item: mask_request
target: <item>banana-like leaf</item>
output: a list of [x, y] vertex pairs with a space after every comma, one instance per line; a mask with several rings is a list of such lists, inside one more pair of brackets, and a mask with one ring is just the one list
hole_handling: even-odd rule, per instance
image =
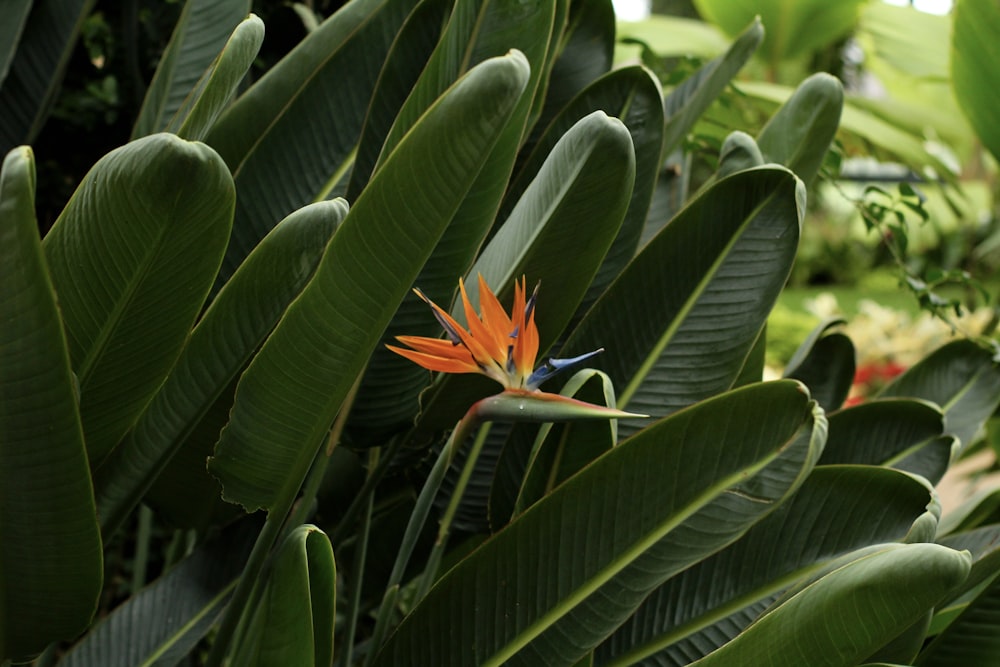
[[764, 28], [759, 19], [751, 18], [742, 25], [746, 28], [736, 38], [727, 51], [704, 65], [671, 92], [665, 99], [666, 125], [664, 135], [663, 155], [668, 155], [681, 144], [682, 140], [706, 110], [715, 100], [756, 51], [764, 37]]
[[248, 518], [210, 536], [189, 555], [160, 577], [133, 595], [93, 627], [58, 663], [62, 667], [170, 667], [180, 663], [209, 631], [227, 602], [248, 557], [260, 528], [259, 518]]
[[903, 399], [869, 400], [858, 405], [836, 412], [830, 416], [830, 432], [821, 464], [839, 464], [892, 465], [918, 448], [925, 447], [944, 432], [944, 415], [938, 407], [926, 401]]
[[969, 551], [973, 558], [972, 568], [969, 576], [960, 589], [954, 592], [952, 599], [940, 609], [934, 621], [934, 625], [944, 627], [947, 623], [941, 623], [937, 617], [951, 617], [944, 619], [948, 622], [959, 612], [965, 609], [970, 601], [969, 592], [975, 592], [982, 584], [995, 578], [1000, 568], [1000, 524], [995, 523], [966, 531], [948, 534], [935, 540], [938, 543], [953, 549]]
[[566, 27], [560, 36], [558, 55], [549, 73], [543, 107], [535, 126], [536, 130], [544, 130], [554, 116], [562, 111], [566, 105], [595, 80], [608, 73], [612, 65], [615, 41], [615, 13], [613, 3], [609, 0], [570, 0]]
[[[745, 536], [730, 547], [678, 575], [652, 593], [633, 616], [596, 652], [597, 665], [632, 665], [682, 666], [711, 652], [740, 633], [789, 583], [815, 573], [833, 560], [867, 545], [931, 536], [939, 511], [929, 484], [895, 470], [865, 466], [817, 466], [796, 495], [749, 530]], [[879, 507], [878, 516], [871, 516], [871, 507]]]
[[780, 61], [810, 54], [849, 33], [858, 21], [859, 10], [866, 0], [847, 0], [831, 3], [826, 0], [798, 0], [791, 2], [784, 0], [758, 0], [752, 3], [736, 2], [729, 0], [693, 0], [699, 15], [722, 28], [728, 35], [736, 35], [751, 20], [762, 21], [768, 32], [762, 48], [762, 55], [772, 68], [776, 68]]
[[387, 135], [400, 109], [418, 80], [439, 41], [441, 31], [454, 2], [450, 0], [421, 0], [401, 26], [387, 56], [371, 99], [354, 160], [349, 183], [345, 195], [348, 201], [354, 201], [366, 185], [374, 170]]
[[5, 20], [0, 27], [0, 64], [0, 88], [9, 73], [10, 66], [25, 26], [33, 0], [15, 0], [4, 5], [4, 14]]
[[744, 388], [699, 404], [659, 422], [619, 445], [569, 479], [449, 571], [400, 625], [375, 658], [375, 666], [406, 663], [440, 665], [571, 664], [581, 659], [633, 612], [647, 594], [665, 580], [735, 540], [793, 491], [807, 474], [821, 450], [825, 432], [824, 417], [799, 383], [783, 381]]
[[[615, 445], [617, 438], [617, 422], [612, 420], [598, 424], [584, 424], [582, 429], [579, 424], [542, 424], [526, 463], [524, 476], [513, 509], [515, 515], [522, 512], [567, 479]], [[608, 376], [597, 371], [585, 370], [578, 373], [563, 387], [560, 393], [586, 402], [615, 408], [614, 389]]]
[[238, 25], [216, 59], [205, 73], [170, 124], [170, 129], [176, 128], [177, 135], [189, 140], [203, 140], [235, 94], [238, 86], [255, 60], [264, 38], [264, 23], [252, 13]]
[[995, 159], [1000, 160], [1000, 129], [997, 125], [993, 111], [1000, 103], [1000, 83], [997, 71], [991, 65], [1000, 55], [1000, 47], [992, 37], [1000, 28], [1000, 8], [993, 3], [976, 2], [972, 0], [959, 0], [955, 6], [952, 45], [951, 73], [954, 91], [962, 110], [985, 147], [991, 152]]
[[[200, 94], [198, 90], [200, 79], [220, 54], [237, 25], [246, 18], [251, 6], [250, 0], [186, 0], [167, 48], [163, 52], [131, 134], [133, 139], [172, 128], [175, 132], [184, 119], [175, 117]], [[259, 47], [260, 39], [256, 39], [257, 44], [244, 68], [235, 77], [237, 83], [245, 72]], [[258, 26], [253, 29], [263, 37], [263, 25], [257, 19]], [[183, 138], [200, 139], [204, 137], [187, 134]], [[232, 90], [232, 85], [225, 96], [227, 100]]]
[[[215, 400], [222, 396], [275, 325], [288, 305], [299, 293], [311, 277], [330, 238], [348, 210], [343, 199], [309, 205], [290, 215], [273, 229], [250, 255], [218, 295], [199, 322], [171, 373], [129, 434], [96, 472], [98, 512], [104, 534], [109, 536], [132, 510], [180, 448], [195, 444], [188, 438]], [[181, 504], [207, 500], [198, 495], [192, 498], [189, 488], [179, 484], [163, 495], [175, 495]], [[200, 475], [205, 476], [204, 461], [211, 451], [196, 452], [195, 458], [200, 459]]]
[[233, 233], [216, 286], [220, 288], [254, 247], [278, 221], [305, 204], [339, 195], [333, 188], [348, 172], [380, 65], [398, 29], [414, 5], [416, 0], [353, 0], [325, 21], [232, 105], [213, 126], [206, 141], [218, 150], [234, 174], [238, 194]]
[[958, 552], [936, 544], [885, 545], [876, 551], [867, 550], [862, 556], [810, 584], [782, 604], [771, 610], [732, 641], [691, 665], [699, 667], [729, 666], [734, 664], [801, 665], [838, 667], [855, 664], [873, 653], [919, 619], [968, 575], [971, 558], [967, 552]]
[[[443, 96], [407, 135], [369, 184], [330, 243], [313, 279], [292, 305], [241, 379], [230, 423], [223, 432], [209, 469], [223, 484], [225, 497], [248, 508], [270, 507], [280, 499], [288, 499], [299, 487], [322, 439], [375, 346], [381, 334], [474, 181], [484, 156], [492, 151], [525, 88], [529, 76], [527, 60], [516, 51], [507, 56], [488, 60], [474, 68]], [[410, 199], [399, 197], [402, 192], [418, 193]]]
[[[720, 181], [696, 198], [636, 256], [571, 334], [562, 353], [568, 358], [603, 346], [607, 351], [593, 364], [609, 373], [619, 394], [619, 407], [658, 417], [731, 388], [741, 372], [789, 272], [796, 251], [804, 197], [803, 185], [791, 172], [779, 167], [766, 167], [739, 172]], [[624, 422], [618, 426], [625, 435], [637, 427]]]
[[837, 332], [827, 333], [831, 328], [844, 322], [840, 318], [820, 323], [800, 346], [786, 366], [785, 377], [799, 380], [809, 387], [811, 393], [824, 409], [829, 412], [840, 408], [848, 397], [855, 373], [855, 349], [852, 341], [845, 334]]
[[[492, 424], [490, 436], [483, 448], [484, 453], [493, 452], [495, 460], [487, 465], [476, 467], [481, 476], [473, 475], [466, 493], [471, 497], [479, 490], [477, 485], [482, 485], [488, 493], [487, 513], [489, 521], [488, 526], [482, 526], [479, 515], [473, 526], [478, 529], [488, 528], [495, 532], [510, 521], [518, 496], [521, 491], [533, 452], [542, 444], [538, 439], [546, 434], [553, 441], [558, 441], [558, 445], [548, 448], [547, 454], [553, 453], [558, 448], [566, 452], [566, 473], [574, 472], [585, 463], [589, 462], [617, 443], [617, 421], [610, 420], [604, 423], [591, 423], [579, 428], [573, 427], [574, 435], [562, 434], [561, 427], [571, 428], [570, 424], [554, 426], [556, 435], [552, 434], [553, 425], [516, 424], [511, 428], [497, 428], [504, 425]], [[559, 392], [563, 395], [568, 395], [590, 403], [615, 407], [614, 389], [606, 374], [592, 369], [583, 369], [575, 374]], [[573, 445], [571, 451], [561, 447], [571, 441]], [[570, 474], [559, 476], [560, 482]], [[494, 439], [494, 431], [500, 431]]]
[[645, 68], [635, 66], [616, 70], [596, 80], [582, 91], [553, 119], [517, 172], [510, 185], [501, 211], [510, 211], [533, 180], [556, 143], [577, 121], [596, 110], [602, 110], [621, 119], [630, 132], [635, 153], [635, 181], [628, 210], [620, 230], [582, 301], [577, 319], [591, 305], [635, 254], [660, 167], [664, 124], [662, 91], [656, 78]]
[[34, 210], [35, 178], [34, 161], [30, 149], [22, 146], [6, 154], [0, 174], [0, 281], [4, 295], [0, 299], [0, 448], [0, 661], [30, 657], [54, 641], [72, 638], [87, 626], [96, 608], [103, 577], [101, 538], [94, 517], [93, 491], [78, 410], [76, 390], [55, 293], [40, 246]]
[[80, 410], [91, 467], [96, 467], [129, 429], [169, 372], [180, 352], [216, 274], [231, 228], [235, 193], [229, 172], [219, 156], [204, 144], [184, 141], [171, 134], [157, 134], [137, 140], [106, 155], [91, 169], [45, 239], [43, 245], [63, 315], [72, 365], [80, 383]]
[[[4, 110], [0, 118], [0, 154], [5, 154], [20, 143], [32, 143], [48, 116], [71, 52], [75, 45], [83, 18], [90, 14], [97, 0], [34, 0], [22, 31], [9, 70], [0, 87], [0, 109]], [[4, 13], [4, 20], [16, 25], [17, 13]]]
[[[468, 284], [473, 287], [480, 273], [504, 303], [512, 299], [514, 282], [525, 275], [530, 283], [540, 282], [538, 326], [542, 351], [553, 343], [569, 321], [621, 225], [634, 183], [635, 159], [629, 133], [621, 122], [598, 111], [579, 121], [556, 146], [531, 186], [469, 271]], [[426, 372], [387, 350], [373, 357], [366, 380], [378, 369], [380, 392], [372, 396], [361, 391], [354, 413], [370, 422], [392, 418], [409, 423], [416, 409], [418, 394], [428, 381]], [[443, 377], [423, 400], [422, 428], [431, 423], [451, 426], [478, 397], [467, 389], [473, 385], [461, 377]], [[389, 333], [433, 335], [441, 329], [421, 301], [419, 312], [423, 323], [411, 331], [403, 328], [410, 319], [398, 314]], [[398, 405], [402, 391], [395, 384], [412, 374], [411, 367], [416, 369], [418, 379], [404, 405]], [[460, 303], [452, 313], [461, 323], [466, 319]], [[478, 289], [469, 289], [469, 299], [478, 309]], [[566, 257], [566, 261], [552, 262], [553, 251]], [[455, 276], [450, 276], [448, 291], [454, 290]], [[388, 355], [396, 358], [381, 360]]]
[[765, 160], [781, 164], [793, 171], [807, 185], [812, 181], [819, 169], [838, 129], [844, 101], [843, 86], [837, 78], [825, 73], [816, 73], [800, 83], [792, 95], [767, 122], [757, 136], [757, 143]]
[[994, 578], [992, 582], [968, 604], [958, 617], [921, 652], [915, 664], [919, 667], [950, 667], [956, 665], [972, 667], [987, 667], [997, 664], [1000, 659], [1000, 635], [992, 630], [1000, 624], [1000, 578]]
[[332, 548], [326, 534], [314, 526], [304, 525], [293, 530], [275, 554], [265, 589], [245, 635], [246, 639], [239, 647], [233, 659], [235, 664], [251, 667], [298, 665], [326, 666], [332, 664], [333, 651], [336, 585], [336, 569]]
[[765, 161], [755, 140], [743, 131], [734, 131], [727, 136], [722, 145], [719, 157], [719, 165], [714, 178], [722, 178], [736, 172], [764, 165]]
[[897, 378], [880, 392], [879, 397], [907, 397], [923, 399], [938, 404], [945, 413], [945, 432], [958, 438], [961, 449], [967, 448], [975, 439], [985, 423], [1000, 404], [1000, 367], [993, 360], [990, 352], [969, 340], [959, 340], [942, 346]]

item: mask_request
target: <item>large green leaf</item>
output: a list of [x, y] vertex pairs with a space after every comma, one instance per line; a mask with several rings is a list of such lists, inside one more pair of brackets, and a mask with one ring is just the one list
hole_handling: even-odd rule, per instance
[[367, 183], [374, 170], [386, 138], [400, 109], [418, 80], [439, 41], [444, 24], [453, 4], [452, 0], [421, 0], [400, 28], [388, 54], [372, 96], [352, 167], [351, 176], [345, 195], [349, 201], [355, 200]]
[[660, 167], [664, 124], [662, 91], [653, 74], [644, 68], [636, 66], [618, 69], [598, 79], [579, 93], [551, 122], [517, 172], [508, 189], [502, 211], [510, 211], [533, 180], [556, 143], [577, 121], [596, 110], [602, 110], [621, 119], [629, 131], [635, 153], [635, 181], [628, 210], [617, 235], [580, 306], [582, 310], [588, 308], [635, 254]]
[[[796, 250], [804, 196], [801, 181], [782, 167], [765, 167], [739, 172], [720, 181], [694, 200], [640, 252], [598, 301], [568, 339], [562, 354], [569, 357], [603, 346], [607, 351], [593, 364], [609, 373], [619, 393], [619, 408], [659, 417], [730, 388], [739, 376], [789, 272]], [[636, 428], [625, 422], [619, 425], [624, 434]]]
[[[307, 205], [278, 224], [248, 257], [212, 303], [195, 328], [175, 367], [129, 434], [96, 472], [98, 514], [106, 536], [116, 529], [180, 449], [195, 444], [189, 437], [218, 397], [232, 395], [225, 392], [278, 321], [284, 311], [309, 280], [332, 234], [348, 210], [343, 199]], [[176, 478], [172, 491], [178, 504], [207, 503], [201, 494], [193, 494]], [[188, 472], [205, 476], [204, 463], [212, 448], [195, 452], [202, 470]], [[160, 495], [171, 495], [167, 489]]]
[[954, 26], [952, 36], [952, 48], [951, 71], [954, 91], [963, 112], [970, 122], [983, 144], [996, 159], [1000, 160], [1000, 131], [993, 111], [1000, 105], [1000, 82], [997, 71], [992, 65], [1000, 56], [1000, 46], [994, 37], [1000, 29], [1000, 8], [994, 3], [969, 0], [958, 0], [954, 12]]
[[686, 197], [687, 181], [686, 169], [677, 157], [683, 140], [702, 116], [752, 56], [763, 38], [764, 30], [759, 21], [753, 21], [723, 54], [706, 63], [669, 93], [664, 102], [665, 123], [661, 158], [666, 161], [660, 169], [646, 223], [640, 238], [640, 243], [644, 243], [672, 219]]
[[85, 178], [43, 242], [62, 312], [73, 369], [79, 379], [81, 417], [91, 465], [96, 467], [127, 431], [158, 388], [178, 356], [213, 281], [231, 228], [234, 202], [233, 183], [224, 163], [213, 150], [201, 143], [186, 142], [171, 134], [157, 134], [130, 143], [102, 157]]
[[[187, 0], [166, 48], [163, 52], [131, 134], [135, 138], [172, 128], [176, 130], [183, 118], [175, 119], [175, 115], [194, 98], [199, 96], [197, 89], [201, 78], [223, 49], [237, 25], [246, 18], [251, 6], [250, 0]], [[249, 62], [237, 76], [237, 82], [249, 66]], [[257, 30], [263, 38], [263, 24]], [[190, 139], [203, 137], [186, 135]], [[250, 56], [251, 62], [257, 48]]]
[[[822, 466], [816, 468], [792, 498], [749, 530], [741, 540], [668, 581], [645, 600], [637, 612], [596, 652], [597, 665], [625, 665], [636, 664], [680, 667], [709, 653], [737, 635], [792, 582], [817, 572], [838, 557], [871, 544], [931, 537], [938, 511], [930, 485], [898, 471], [867, 466]], [[871, 507], [880, 508], [876, 516], [871, 516]]]
[[615, 12], [612, 0], [570, 0], [566, 26], [560, 37], [558, 56], [552, 64], [547, 83], [544, 103], [535, 128], [544, 129], [552, 118], [557, 114], [580, 92], [611, 69], [615, 40]]
[[921, 667], [950, 667], [956, 665], [967, 667], [990, 667], [1000, 662], [1000, 635], [993, 630], [1000, 624], [1000, 579], [995, 578], [990, 584], [969, 603], [958, 617], [921, 652], [915, 664]]
[[251, 15], [238, 25], [218, 56], [199, 81], [196, 88], [186, 100], [170, 124], [169, 129], [176, 129], [178, 135], [189, 140], [204, 140], [219, 116], [225, 109], [236, 92], [238, 86], [255, 60], [264, 39], [264, 25], [258, 17]]
[[322, 667], [332, 665], [336, 588], [336, 569], [332, 548], [326, 534], [314, 526], [304, 525], [293, 530], [276, 552], [264, 591], [246, 633], [246, 641], [240, 645], [234, 657], [234, 664], [256, 667], [271, 665], [282, 667], [289, 665]]
[[838, 319], [820, 323], [800, 346], [786, 366], [785, 376], [802, 382], [809, 388], [811, 393], [825, 410], [832, 411], [841, 407], [847, 398], [854, 379], [856, 362], [853, 342], [844, 333], [836, 332], [827, 333], [829, 329], [844, 322]]
[[945, 413], [945, 433], [955, 436], [963, 449], [972, 444], [988, 418], [992, 416], [1000, 402], [1000, 367], [994, 361], [990, 352], [968, 340], [959, 340], [940, 347], [891, 383], [880, 392], [879, 397], [906, 397], [923, 399], [938, 404]]
[[62, 667], [167, 667], [178, 664], [204, 637], [214, 623], [228, 599], [243, 568], [260, 527], [260, 521], [250, 518], [211, 535], [189, 555], [156, 580], [136, 593], [96, 624], [58, 663]]
[[772, 67], [777, 67], [779, 61], [809, 54], [830, 44], [849, 33], [858, 21], [859, 9], [867, 0], [842, 0], [835, 2], [818, 0], [694, 0], [694, 4], [703, 18], [719, 26], [730, 35], [736, 35], [748, 23], [756, 18], [762, 21], [768, 33], [762, 48], [764, 57]]
[[[5, 153], [19, 144], [32, 142], [47, 118], [84, 18], [90, 13], [97, 0], [34, 0], [6, 77], [1, 80], [0, 92], [0, 153]], [[4, 14], [4, 21], [17, 22], [16, 14]]]
[[9, 73], [10, 66], [25, 26], [33, 0], [15, 0], [4, 4], [4, 21], [0, 28], [0, 67], [0, 88]]
[[824, 419], [799, 383], [784, 381], [737, 390], [673, 415], [614, 448], [554, 490], [448, 572], [396, 630], [376, 657], [375, 665], [417, 664], [464, 665], [572, 664], [613, 631], [663, 581], [735, 540], [798, 486], [819, 454], [825, 434]]
[[6, 154], [0, 176], [0, 316], [0, 468], [0, 661], [41, 652], [49, 642], [71, 638], [86, 627], [96, 608], [102, 582], [101, 539], [95, 522], [93, 493], [67, 347], [53, 286], [42, 254], [34, 211], [35, 173], [32, 152], [25, 146]]
[[[858, 405], [839, 411], [830, 416], [830, 432], [821, 463], [826, 464], [850, 463], [872, 465], [894, 465], [918, 449], [929, 446], [944, 432], [944, 416], [938, 407], [925, 401], [902, 399], [884, 399], [867, 401]], [[951, 450], [945, 448], [945, 468]]]
[[325, 21], [244, 94], [218, 120], [205, 141], [217, 149], [233, 172], [238, 194], [233, 232], [216, 287], [221, 287], [258, 242], [280, 220], [303, 205], [341, 194], [334, 189], [349, 169], [381, 63], [400, 25], [415, 4], [415, 0], [353, 0]]
[[969, 571], [971, 558], [967, 552], [958, 552], [936, 544], [887, 545], [875, 551], [868, 550], [860, 557], [810, 584], [782, 604], [770, 611], [736, 638], [713, 653], [693, 663], [698, 667], [730, 666], [734, 664], [839, 667], [856, 664], [912, 625], [965, 578]]
[[765, 160], [786, 166], [808, 185], [816, 175], [838, 130], [844, 97], [842, 85], [838, 79], [825, 73], [819, 73], [811, 76], [799, 84], [792, 95], [767, 122], [758, 135], [757, 142]]
[[[528, 78], [528, 62], [516, 51], [507, 56], [486, 61], [469, 72], [433, 106], [386, 161], [352, 209], [331, 242], [312, 281], [290, 308], [240, 381], [230, 423], [224, 431], [209, 468], [222, 481], [226, 497], [249, 508], [270, 507], [279, 499], [289, 498], [300, 485], [322, 439], [390, 319], [474, 181], [484, 158], [493, 148], [523, 92]], [[399, 196], [403, 192], [414, 193], [410, 199]]]

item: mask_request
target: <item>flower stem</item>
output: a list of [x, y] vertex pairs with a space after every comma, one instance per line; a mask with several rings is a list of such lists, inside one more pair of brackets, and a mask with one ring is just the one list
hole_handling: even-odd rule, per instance
[[488, 424], [484, 424], [477, 435], [471, 448], [447, 507], [440, 521], [437, 537], [427, 562], [415, 600], [419, 603], [436, 579], [442, 556], [447, 544], [451, 526], [488, 435], [489, 431]]

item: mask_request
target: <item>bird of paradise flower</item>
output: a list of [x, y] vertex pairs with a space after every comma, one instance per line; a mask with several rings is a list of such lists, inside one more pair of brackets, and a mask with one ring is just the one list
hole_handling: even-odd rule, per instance
[[514, 421], [562, 421], [584, 419], [604, 419], [642, 416], [538, 390], [541, 384], [561, 371], [585, 361], [602, 352], [603, 348], [568, 359], [550, 358], [536, 368], [540, 338], [534, 316], [539, 286], [528, 297], [525, 277], [515, 283], [514, 303], [509, 316], [480, 273], [478, 280], [480, 313], [476, 313], [463, 281], [458, 282], [468, 328], [464, 327], [417, 288], [413, 291], [428, 305], [446, 333], [445, 339], [419, 336], [397, 336], [397, 341], [406, 347], [387, 344], [387, 348], [429, 370], [446, 373], [479, 373], [503, 385], [503, 392], [478, 403], [474, 408], [478, 419], [506, 419]]

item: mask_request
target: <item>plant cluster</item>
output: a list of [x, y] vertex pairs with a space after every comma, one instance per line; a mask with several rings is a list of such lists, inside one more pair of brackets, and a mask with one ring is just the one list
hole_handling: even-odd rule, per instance
[[[246, 0], [187, 1], [136, 119], [132, 139], [94, 163], [44, 238], [37, 233], [35, 155], [25, 144], [5, 154], [0, 185], [0, 660], [76, 666], [192, 663], [210, 665], [720, 665], [989, 664], [1000, 647], [996, 633], [980, 630], [1000, 594], [1000, 523], [976, 504], [942, 521], [934, 484], [972, 444], [1000, 402], [1000, 372], [988, 351], [969, 341], [950, 342], [920, 361], [860, 406], [844, 407], [855, 371], [855, 345], [829, 321], [803, 341], [781, 380], [763, 382], [768, 316], [790, 274], [802, 231], [806, 192], [833, 140], [843, 106], [842, 86], [828, 74], [807, 78], [757, 133], [725, 136], [715, 171], [691, 189], [683, 162], [664, 168], [702, 115], [760, 46], [765, 29], [754, 21], [729, 46], [667, 92], [642, 65], [612, 69], [616, 22], [609, 0], [353, 0], [321, 23], [265, 75], [240, 91], [265, 32]], [[28, 115], [43, 113], [17, 91], [59, 68], [21, 66], [62, 23], [20, 1], [6, 26], [24, 26], [0, 94]], [[158, 577], [120, 602], [112, 596], [124, 532], [135, 544], [131, 572], [138, 587], [145, 558], [166, 563]], [[146, 555], [169, 526], [170, 551]], [[57, 2], [63, 20], [81, 8]]]

